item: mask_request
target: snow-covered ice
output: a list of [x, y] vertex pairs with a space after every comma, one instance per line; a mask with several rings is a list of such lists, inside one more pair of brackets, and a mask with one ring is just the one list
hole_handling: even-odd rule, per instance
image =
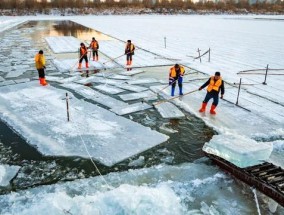
[[78, 52], [78, 51], [80, 47], [80, 40], [77, 39], [77, 38], [70, 36], [49, 36], [51, 37], [46, 37], [45, 39], [50, 47], [54, 53], [67, 53]]
[[119, 84], [119, 85], [117, 84], [116, 86], [123, 89], [135, 92], [138, 92], [136, 93], [148, 90], [148, 88], [140, 86], [132, 85], [124, 83], [125, 84]]
[[[109, 111], [92, 104], [77, 99], [70, 93], [73, 98], [70, 102], [70, 109], [71, 121], [67, 124], [66, 113], [66, 101], [60, 98], [67, 92], [50, 86], [42, 87], [37, 81], [9, 86], [1, 87], [0, 96], [0, 117], [19, 133], [32, 145], [36, 146], [39, 151], [45, 155], [68, 156], [77, 156], [89, 158], [89, 155], [107, 166], [111, 166], [127, 158], [157, 145], [166, 141], [168, 137], [132, 121], [116, 115]], [[15, 101], [21, 101], [20, 103]]]
[[57, 214], [131, 214], [172, 215], [195, 214], [209, 214], [213, 207], [219, 214], [253, 214], [255, 211], [255, 203], [253, 198], [243, 198], [244, 192], [246, 196], [250, 194], [250, 189], [239, 189], [231, 178], [222, 173], [216, 168], [202, 164], [189, 164], [174, 166], [161, 165], [155, 167], [109, 174], [104, 177], [108, 184], [107, 186], [103, 179], [99, 177], [79, 180], [52, 185], [44, 186], [0, 196], [0, 214], [6, 214]]
[[227, 135], [214, 135], [210, 142], [204, 144], [203, 149], [206, 152], [217, 156], [223, 158], [241, 168], [255, 165], [260, 164], [268, 160], [270, 156], [273, 149], [272, 144], [263, 142], [259, 143], [249, 138], [243, 136], [237, 135]]
[[147, 104], [148, 103], [142, 102], [144, 103], [139, 102], [137, 103], [136, 103], [129, 105], [125, 107], [118, 107], [110, 109], [110, 111], [111, 111], [119, 115], [123, 115], [131, 113], [140, 111], [145, 110], [151, 108], [152, 108], [152, 106]]
[[100, 91], [102, 91], [109, 94], [118, 94], [125, 91], [125, 90], [109, 85], [100, 85], [93, 87], [97, 89]]
[[154, 83], [158, 82], [158, 80], [154, 78], [140, 78], [138, 79], [127, 81], [128, 84], [147, 84]]
[[21, 168], [18, 166], [2, 165], [0, 163], [0, 187], [5, 187], [9, 185], [11, 179], [13, 179], [19, 170]]
[[148, 91], [144, 91], [139, 93], [132, 93], [120, 95], [119, 96], [122, 100], [127, 101], [139, 99], [143, 98], [147, 98], [148, 100], [153, 99], [157, 99], [157, 95], [151, 91], [149, 89]]
[[129, 105], [128, 104], [120, 100], [118, 100], [109, 96], [99, 92], [96, 90], [92, 89], [88, 87], [77, 84], [71, 83], [67, 83], [62, 85], [63, 87], [74, 90], [79, 94], [83, 96], [88, 99], [90, 99], [109, 108], [125, 107]]
[[169, 102], [164, 102], [160, 103], [155, 104], [157, 105], [154, 104], [155, 107], [164, 119], [165, 118], [174, 119], [181, 118], [185, 117], [184, 113], [178, 109], [175, 105]]

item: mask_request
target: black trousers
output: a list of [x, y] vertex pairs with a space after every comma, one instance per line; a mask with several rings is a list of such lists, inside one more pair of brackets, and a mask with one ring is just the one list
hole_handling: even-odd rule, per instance
[[45, 72], [43, 68], [41, 69], [37, 69], [39, 77], [40, 78], [45, 78]]
[[132, 54], [127, 54], [127, 62], [128, 60], [132, 61]]
[[84, 59], [86, 63], [88, 63], [88, 59], [87, 55], [85, 55], [82, 57], [81, 58], [79, 61], [79, 63], [83, 63], [82, 62]]
[[93, 57], [98, 56], [98, 50], [93, 50]]
[[219, 99], [219, 92], [218, 92], [214, 90], [210, 91], [212, 92], [207, 92], [207, 93], [203, 102], [206, 103], [211, 99], [213, 98], [213, 102], [212, 104], [216, 106], [218, 105]]

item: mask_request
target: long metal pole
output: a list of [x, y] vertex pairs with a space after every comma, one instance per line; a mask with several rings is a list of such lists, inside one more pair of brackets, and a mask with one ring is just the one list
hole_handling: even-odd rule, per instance
[[211, 49], [209, 47], [209, 55], [208, 62], [210, 62], [211, 54]]
[[166, 37], [164, 37], [164, 45], [166, 49]]

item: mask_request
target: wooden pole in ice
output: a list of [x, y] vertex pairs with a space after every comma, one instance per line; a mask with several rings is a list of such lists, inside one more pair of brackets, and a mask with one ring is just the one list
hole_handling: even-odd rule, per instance
[[67, 117], [68, 123], [70, 121], [69, 114], [69, 97], [67, 92], [66, 95], [66, 101], [67, 113]]

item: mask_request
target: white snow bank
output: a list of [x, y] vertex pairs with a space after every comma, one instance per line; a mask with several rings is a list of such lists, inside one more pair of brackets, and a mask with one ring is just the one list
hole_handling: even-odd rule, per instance
[[17, 166], [1, 165], [0, 166], [0, 187], [4, 187], [9, 185], [10, 180], [15, 177], [15, 176], [19, 170], [20, 168], [21, 167]]
[[207, 153], [216, 155], [232, 163], [241, 168], [243, 168], [259, 164], [266, 160], [268, 160], [273, 148], [272, 144], [268, 143], [259, 143], [247, 137], [234, 134], [225, 134], [223, 135], [214, 135], [212, 139], [211, 139], [209, 143], [205, 143], [203, 147], [203, 151], [207, 152]]
[[77, 156], [89, 158], [88, 150], [91, 156], [105, 165], [110, 166], [136, 154], [153, 147], [167, 140], [168, 136], [159, 133], [132, 121], [116, 115], [115, 114], [96, 105], [76, 99], [70, 92], [69, 96], [73, 97], [70, 101], [70, 122], [67, 122], [66, 111], [66, 101], [61, 99], [65, 95], [66, 91], [49, 86], [43, 87], [39, 85], [37, 81], [33, 82], [18, 84], [11, 86], [1, 87], [0, 94], [0, 118], [5, 121], [26, 139], [28, 143], [37, 147], [40, 152], [46, 155], [67, 156]]

